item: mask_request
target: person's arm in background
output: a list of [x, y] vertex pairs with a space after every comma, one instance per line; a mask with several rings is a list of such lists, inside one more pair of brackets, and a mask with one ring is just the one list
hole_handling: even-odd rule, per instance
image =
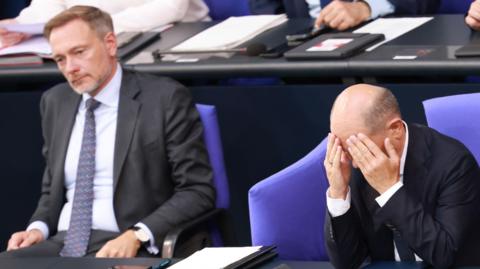
[[374, 0], [356, 1], [350, 2], [338, 0], [334, 0], [320, 11], [320, 13], [316, 20], [315, 24], [318, 28], [323, 25], [342, 31], [356, 26], [367, 20], [390, 14], [395, 12], [395, 6], [387, 0]]
[[63, 0], [32, 0], [31, 4], [28, 7], [24, 8], [16, 18], [0, 20], [0, 48], [3, 48], [15, 45], [29, 38], [29, 35], [23, 34], [24, 33], [11, 32], [7, 30], [1, 26], [2, 24], [17, 23], [31, 23], [46, 22], [52, 17], [65, 9], [65, 5]]
[[389, 0], [395, 8], [395, 15], [412, 15], [435, 14], [437, 11], [441, 3], [441, 0]]
[[2, 25], [14, 23], [18, 23], [13, 19], [7, 19], [3, 20], [0, 20], [0, 49], [2, 48], [9, 47], [13, 45], [17, 44], [24, 40], [28, 38], [28, 35], [21, 33], [15, 32], [11, 32], [5, 29]]
[[480, 31], [480, 1], [475, 1], [471, 3], [469, 10], [465, 19], [466, 24], [474, 30], [478, 31], [479, 29]]
[[[152, 0], [140, 5], [127, 8], [120, 12], [111, 15], [113, 20], [115, 31], [117, 33], [124, 31], [143, 31], [180, 21], [198, 21], [208, 17], [208, 9], [204, 3], [200, 1], [184, 0]], [[192, 6], [199, 11], [194, 17], [189, 17], [193, 14], [188, 14], [189, 6]]]
[[286, 13], [285, 9], [284, 4], [282, 0], [249, 0], [249, 3], [250, 11], [253, 15], [270, 14], [277, 14]]

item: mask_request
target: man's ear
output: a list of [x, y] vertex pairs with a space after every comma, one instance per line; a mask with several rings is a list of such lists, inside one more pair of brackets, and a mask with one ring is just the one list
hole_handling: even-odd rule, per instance
[[390, 137], [390, 139], [396, 140], [400, 140], [403, 136], [404, 130], [404, 126], [403, 122], [400, 117], [396, 117], [387, 122], [387, 127], [388, 137]]
[[116, 57], [117, 51], [117, 42], [115, 34], [113, 32], [109, 32], [105, 35], [104, 40], [104, 42], [108, 51], [109, 55], [113, 57]]

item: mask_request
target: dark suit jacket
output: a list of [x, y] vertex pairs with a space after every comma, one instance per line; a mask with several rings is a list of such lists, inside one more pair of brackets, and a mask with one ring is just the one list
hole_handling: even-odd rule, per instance
[[[308, 13], [308, 6], [305, 0], [249, 0], [251, 10], [252, 14], [268, 14], [287, 13], [289, 18], [310, 17]], [[410, 15], [435, 14], [440, 5], [440, 0], [388, 0], [396, 7], [395, 14], [398, 15]]]
[[351, 208], [343, 215], [332, 219], [327, 212], [325, 227], [325, 237], [330, 258], [336, 268], [358, 268], [368, 255], [372, 261], [394, 260], [394, 251], [392, 230], [397, 229], [415, 253], [427, 263], [437, 268], [448, 267], [454, 264], [480, 265], [480, 260], [477, 251], [480, 240], [479, 226], [480, 176], [479, 167], [471, 153], [459, 142], [425, 126], [417, 125], [409, 125], [409, 142], [404, 172], [404, 186], [396, 192], [381, 209], [374, 199], [379, 195], [367, 182], [359, 171], [355, 169], [350, 183], [351, 195]]
[[[189, 91], [178, 83], [170, 79], [124, 71], [120, 91], [115, 145], [113, 181], [114, 195], [113, 200], [116, 219], [121, 231], [128, 229], [138, 222], [143, 222], [152, 232], [157, 243], [161, 243], [166, 233], [178, 224], [186, 221], [213, 207], [215, 198], [215, 192], [212, 186], [212, 174], [207, 153], [203, 141], [203, 129], [198, 113], [193, 105]], [[81, 96], [75, 93], [67, 83], [56, 86], [44, 93], [41, 100], [42, 125], [44, 141], [43, 152], [46, 162], [42, 185], [42, 193], [36, 210], [31, 218], [31, 222], [39, 220], [47, 223], [51, 234], [55, 234], [61, 210], [65, 202], [64, 167], [67, 148]]]

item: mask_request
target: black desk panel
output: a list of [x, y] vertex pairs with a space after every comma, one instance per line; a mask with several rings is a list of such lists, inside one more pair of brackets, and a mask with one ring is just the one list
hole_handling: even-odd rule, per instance
[[[465, 44], [469, 43], [472, 37], [470, 29], [466, 26], [462, 15], [437, 15], [434, 19], [415, 29], [389, 42], [370, 52], [366, 52], [351, 58], [336, 60], [288, 61], [284, 58], [272, 59], [235, 55], [229, 59], [219, 58], [213, 58], [192, 63], [159, 62], [151, 64], [136, 64], [131, 67], [136, 70], [182, 78], [211, 78], [271, 76], [290, 78], [329, 77], [343, 77], [362, 76], [366, 77], [391, 76], [463, 76], [480, 74], [480, 58], [455, 58], [454, 51]], [[276, 47], [285, 35], [307, 29], [311, 22], [308, 18], [304, 20], [298, 19], [290, 21], [285, 25], [263, 34], [253, 41], [264, 43], [271, 47]], [[168, 40], [171, 35], [178, 39], [188, 25], [184, 25], [165, 32], [162, 39]], [[394, 60], [393, 56], [408, 54], [413, 52], [419, 56], [413, 60]], [[155, 48], [167, 49], [173, 45], [164, 41], [160, 41], [149, 48], [150, 52]]]
[[[339, 60], [288, 61], [283, 58], [273, 59], [240, 55], [234, 55], [229, 58], [214, 57], [196, 62], [188, 62], [178, 63], [172, 62], [140, 63], [130, 64], [138, 56], [134, 56], [126, 62], [126, 67], [140, 71], [170, 76], [177, 78], [210, 78], [257, 77], [309, 78], [324, 77], [351, 77], [360, 76], [367, 77], [390, 76], [460, 76], [475, 75], [480, 73], [480, 58], [454, 58], [454, 51], [471, 40], [471, 30], [465, 25], [463, 15], [438, 15], [432, 20], [412, 31], [374, 50], [350, 58]], [[215, 22], [205, 23], [181, 23], [163, 32], [160, 39], [139, 53], [152, 61], [151, 52], [157, 49], [166, 50], [214, 24]], [[0, 81], [16, 81], [24, 79], [31, 81], [46, 81], [63, 79], [54, 63], [48, 62], [41, 66], [8, 68], [4, 67], [0, 68]], [[278, 48], [284, 41], [287, 34], [306, 32], [312, 24], [311, 19], [295, 19], [262, 34], [245, 44], [254, 43], [263, 43], [269, 48]], [[393, 56], [407, 52], [405, 51], [419, 51], [420, 56], [414, 60], [394, 60]], [[422, 56], [426, 50], [430, 52]]]

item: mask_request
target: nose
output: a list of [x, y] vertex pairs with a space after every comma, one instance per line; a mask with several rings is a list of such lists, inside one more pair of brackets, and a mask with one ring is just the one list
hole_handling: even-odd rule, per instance
[[65, 70], [67, 74], [74, 74], [79, 71], [79, 66], [75, 60], [74, 58], [66, 58]]

